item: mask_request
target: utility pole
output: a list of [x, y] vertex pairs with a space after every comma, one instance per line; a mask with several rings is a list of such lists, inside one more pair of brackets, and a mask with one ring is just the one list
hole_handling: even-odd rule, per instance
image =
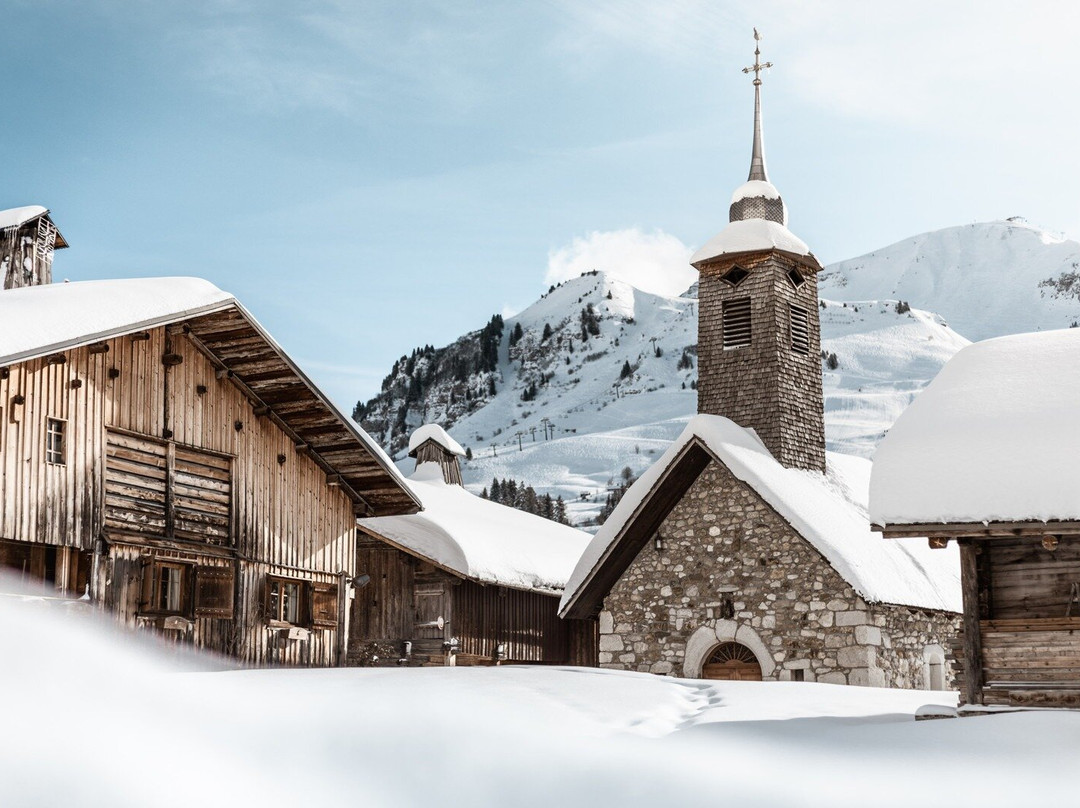
[[517, 437], [519, 445], [519, 452], [523, 451], [522, 444], [522, 439], [524, 432], [520, 430], [515, 433], [515, 437]]

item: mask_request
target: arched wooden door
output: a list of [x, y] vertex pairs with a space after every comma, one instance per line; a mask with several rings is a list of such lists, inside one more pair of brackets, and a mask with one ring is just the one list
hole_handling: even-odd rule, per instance
[[742, 681], [762, 681], [762, 671], [755, 655], [749, 648], [734, 642], [726, 642], [716, 647], [709, 656], [703, 666], [701, 678], [715, 680]]

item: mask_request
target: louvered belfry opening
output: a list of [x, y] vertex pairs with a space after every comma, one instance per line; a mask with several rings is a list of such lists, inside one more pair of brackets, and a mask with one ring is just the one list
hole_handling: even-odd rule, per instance
[[811, 340], [810, 336], [809, 313], [807, 309], [793, 304], [789, 306], [790, 316], [790, 325], [791, 347], [792, 351], [799, 354], [805, 355], [810, 353]]
[[751, 301], [749, 297], [724, 300], [722, 307], [722, 332], [723, 346], [725, 350], [749, 346], [751, 342]]

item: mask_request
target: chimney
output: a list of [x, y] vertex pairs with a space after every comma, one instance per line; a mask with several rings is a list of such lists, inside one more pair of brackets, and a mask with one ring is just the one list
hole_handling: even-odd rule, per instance
[[417, 469], [424, 463], [437, 463], [441, 469], [444, 482], [448, 484], [463, 485], [459, 460], [458, 458], [466, 454], [464, 449], [437, 424], [427, 424], [417, 429], [410, 437], [409, 446], [409, 456], [415, 458]]

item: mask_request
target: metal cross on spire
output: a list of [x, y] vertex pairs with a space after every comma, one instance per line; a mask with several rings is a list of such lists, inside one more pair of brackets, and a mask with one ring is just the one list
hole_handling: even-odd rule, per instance
[[754, 27], [755, 51], [755, 61], [754, 66], [743, 68], [743, 72], [747, 74], [753, 72], [755, 77], [753, 81], [755, 92], [754, 132], [751, 167], [748, 180], [768, 181], [765, 165], [763, 147], [760, 92], [762, 81], [760, 77], [761, 71], [773, 67], [771, 62], [760, 63], [760, 44], [762, 37]]
[[760, 49], [759, 44], [762, 38], [755, 26], [754, 30], [755, 48], [755, 62], [753, 66], [743, 68], [744, 75], [752, 72], [756, 75], [752, 83], [756, 86], [760, 86], [762, 83], [760, 76], [760, 72], [773, 66], [771, 62], [760, 63]]

